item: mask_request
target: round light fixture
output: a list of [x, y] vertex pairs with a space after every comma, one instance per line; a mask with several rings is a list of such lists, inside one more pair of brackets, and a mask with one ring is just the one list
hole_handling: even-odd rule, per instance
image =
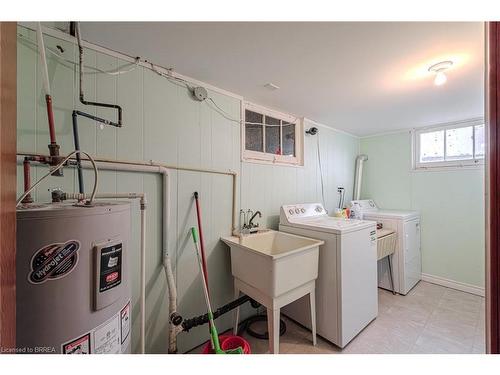
[[449, 60], [445, 61], [443, 61], [435, 64], [429, 67], [428, 71], [436, 74], [434, 81], [434, 84], [438, 86], [445, 84], [447, 80], [447, 78], [444, 72], [448, 69], [453, 65], [453, 62]]

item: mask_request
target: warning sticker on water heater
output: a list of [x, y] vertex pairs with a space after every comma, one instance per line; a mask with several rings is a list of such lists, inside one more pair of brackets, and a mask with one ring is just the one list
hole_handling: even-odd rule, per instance
[[80, 242], [75, 240], [71, 240], [64, 243], [55, 243], [47, 245], [37, 250], [32, 257], [30, 264], [31, 271], [28, 275], [28, 281], [33, 284], [41, 284], [48, 280], [59, 279], [69, 274], [76, 266], [78, 259], [78, 251], [80, 247]]
[[63, 354], [90, 354], [90, 334], [88, 333], [70, 342], [63, 344]]

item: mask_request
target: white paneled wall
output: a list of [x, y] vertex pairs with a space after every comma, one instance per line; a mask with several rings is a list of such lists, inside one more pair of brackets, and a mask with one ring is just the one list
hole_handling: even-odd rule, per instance
[[[82, 149], [100, 157], [131, 160], [151, 160], [176, 165], [236, 171], [239, 175], [239, 203], [242, 207], [262, 211], [261, 225], [277, 229], [280, 204], [321, 201], [321, 190], [317, 156], [317, 137], [305, 136], [305, 167], [295, 167], [242, 163], [240, 159], [240, 126], [226, 119], [205, 104], [192, 100], [186, 89], [163, 78], [146, 68], [140, 67], [131, 72], [117, 76], [104, 75], [87, 68], [84, 82], [86, 99], [117, 103], [123, 107], [123, 129], [107, 128], [100, 130], [91, 120], [79, 118], [80, 140]], [[179, 310], [186, 318], [205, 313], [199, 273], [195, 259], [195, 254], [188, 232], [190, 227], [196, 225], [193, 197], [194, 190], [200, 192], [211, 292], [214, 307], [231, 301], [233, 295], [229, 251], [219, 238], [230, 233], [231, 219], [231, 177], [171, 170], [172, 225], [169, 229], [169, 245], [174, 263], [179, 299]], [[102, 171], [99, 191], [145, 191], [148, 197], [147, 310], [147, 352], [166, 352], [168, 300], [165, 278], [161, 265], [161, 180], [159, 175]], [[48, 132], [36, 50], [34, 32], [19, 26], [18, 51], [18, 150], [47, 154]], [[331, 210], [337, 203], [337, 185], [346, 187], [346, 201], [350, 199], [353, 183], [354, 163], [359, 147], [359, 139], [321, 125], [319, 133], [324, 174], [326, 207]], [[49, 54], [49, 73], [52, 85], [57, 135], [64, 155], [72, 150], [71, 111], [75, 108], [109, 118], [115, 116], [114, 111], [82, 106], [78, 101], [77, 68]], [[139, 308], [139, 213], [134, 202], [131, 240], [133, 311], [133, 350], [138, 351], [139, 324], [138, 320]], [[66, 168], [64, 178], [52, 178], [38, 189], [34, 197], [40, 201], [49, 201], [48, 188], [59, 186], [72, 192], [77, 189], [76, 172]], [[85, 65], [111, 71], [128, 64], [118, 58], [85, 49]], [[179, 336], [179, 350], [185, 351], [208, 340], [207, 327], [200, 327]], [[240, 118], [240, 99], [210, 91], [210, 96], [233, 118]], [[64, 59], [76, 61], [77, 50], [72, 43], [46, 36], [46, 47], [55, 50], [57, 45], [64, 47]], [[224, 316], [217, 321], [220, 332], [230, 327], [231, 316]], [[32, 177], [34, 181], [46, 172], [46, 168], [34, 168]], [[86, 189], [91, 187], [92, 171], [85, 171]], [[18, 191], [22, 190], [22, 171], [18, 169]], [[247, 307], [243, 314], [249, 315], [254, 309]], [[306, 130], [312, 124], [305, 123]]]

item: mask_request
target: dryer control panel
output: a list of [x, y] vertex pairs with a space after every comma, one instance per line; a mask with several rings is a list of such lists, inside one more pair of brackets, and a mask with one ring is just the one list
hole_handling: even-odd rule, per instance
[[369, 200], [357, 200], [351, 201], [351, 207], [352, 217], [358, 219], [363, 219], [363, 214], [369, 212], [373, 212], [378, 211], [378, 207], [372, 199], [367, 199]]
[[318, 203], [313, 203], [311, 204], [303, 204], [285, 205], [281, 207], [280, 214], [280, 224], [285, 224], [300, 218], [324, 216], [328, 214], [322, 204]]
[[357, 200], [351, 201], [351, 207], [357, 208], [359, 210], [365, 212], [378, 210], [378, 208], [374, 201], [372, 199], [368, 199], [366, 200]]

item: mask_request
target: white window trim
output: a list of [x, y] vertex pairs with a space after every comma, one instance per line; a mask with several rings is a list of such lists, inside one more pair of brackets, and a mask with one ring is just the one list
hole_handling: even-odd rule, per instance
[[[412, 129], [411, 134], [412, 158], [412, 171], [419, 171], [441, 170], [466, 169], [484, 167], [484, 158], [478, 159], [457, 160], [437, 162], [429, 162], [423, 163], [419, 162], [420, 142], [420, 134], [426, 132], [460, 128], [472, 126], [474, 131], [474, 126], [486, 124], [483, 118], [476, 118], [467, 120], [429, 126], [421, 128], [416, 128]], [[473, 147], [473, 155], [475, 151], [475, 140], [474, 138]], [[446, 136], [443, 143], [446, 150]]]
[[[297, 117], [249, 102], [244, 101], [242, 104], [241, 139], [241, 159], [243, 162], [247, 162], [267, 164], [274, 164], [299, 167], [304, 165], [303, 152], [304, 124], [304, 119]], [[254, 151], [245, 149], [246, 145], [245, 140], [245, 113], [246, 109], [285, 121], [293, 123], [296, 125], [295, 134], [295, 156], [277, 155], [269, 153]], [[265, 131], [263, 128], [263, 145], [265, 145]]]

